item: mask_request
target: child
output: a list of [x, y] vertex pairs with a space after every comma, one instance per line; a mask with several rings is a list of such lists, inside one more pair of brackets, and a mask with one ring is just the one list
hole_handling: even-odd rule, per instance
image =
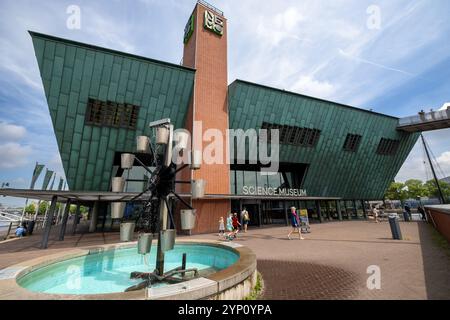
[[219, 222], [219, 236], [222, 237], [224, 236], [225, 230], [224, 221], [223, 217], [220, 217]]
[[233, 240], [234, 236], [233, 227], [233, 222], [232, 217], [233, 217], [232, 213], [229, 213], [227, 217], [227, 229], [229, 233], [227, 234], [226, 238], [229, 240]]
[[238, 231], [239, 233], [239, 228], [241, 225], [237, 217], [237, 213], [234, 213], [232, 216], [232, 221], [233, 233], [233, 237], [236, 238]]

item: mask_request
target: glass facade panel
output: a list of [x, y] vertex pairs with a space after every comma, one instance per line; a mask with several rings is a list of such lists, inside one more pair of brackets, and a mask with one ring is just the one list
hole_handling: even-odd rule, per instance
[[230, 173], [230, 190], [231, 194], [236, 194], [236, 181], [235, 176], [236, 172], [235, 170], [231, 170]]
[[268, 183], [269, 187], [273, 188], [277, 188], [281, 186], [281, 173], [276, 173], [278, 174], [272, 175], [267, 176], [268, 180]]
[[[127, 181], [125, 184], [125, 192], [142, 192], [147, 186], [148, 179], [149, 177], [149, 173], [142, 167], [138, 166], [134, 166], [131, 170], [125, 170], [123, 176], [126, 180], [136, 180], [134, 181]], [[154, 168], [149, 168], [150, 170], [154, 170]]]
[[230, 189], [232, 194], [243, 194], [243, 187], [245, 186], [249, 187], [274, 188], [296, 188], [300, 189], [301, 185], [300, 180], [294, 175], [297, 173], [289, 172], [279, 172], [273, 175], [268, 175], [264, 174], [258, 171], [230, 170]]
[[292, 173], [288, 172], [287, 172], [283, 174], [281, 174], [281, 183], [285, 185], [286, 186], [293, 187], [297, 187], [293, 185]]
[[244, 185], [248, 187], [257, 187], [257, 172], [255, 171], [244, 171]]
[[266, 175], [261, 174], [261, 172], [257, 172], [258, 186], [259, 187], [266, 188], [268, 185], [268, 176]]
[[244, 171], [236, 171], [236, 182], [237, 194], [243, 194], [244, 178]]

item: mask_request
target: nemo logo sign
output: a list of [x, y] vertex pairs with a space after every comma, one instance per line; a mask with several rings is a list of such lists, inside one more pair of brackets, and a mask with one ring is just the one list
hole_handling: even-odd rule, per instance
[[223, 19], [219, 16], [212, 13], [208, 11], [205, 11], [204, 18], [204, 28], [209, 30], [221, 36], [223, 35], [224, 23]]

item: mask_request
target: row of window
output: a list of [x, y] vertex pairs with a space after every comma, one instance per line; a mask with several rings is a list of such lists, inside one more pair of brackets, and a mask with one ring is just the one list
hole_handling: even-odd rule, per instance
[[[382, 137], [378, 145], [376, 153], [380, 155], [395, 155], [397, 152], [400, 144], [399, 140], [386, 139]], [[359, 146], [363, 136], [352, 134], [348, 134], [344, 143], [343, 150], [351, 152], [356, 152]]]
[[136, 129], [137, 119], [138, 119], [139, 107], [131, 104], [123, 104], [110, 101], [102, 101], [95, 99], [89, 98], [86, 114], [85, 122], [89, 125], [108, 126], [129, 129]]
[[[315, 147], [319, 140], [321, 131], [317, 129], [313, 129], [268, 123], [264, 122], [262, 125], [262, 129], [268, 129], [268, 138], [270, 141], [270, 129], [279, 129], [279, 139], [281, 144], [287, 144], [306, 147]], [[382, 137], [377, 148], [377, 154], [384, 155], [395, 155], [400, 145], [400, 140], [395, 140], [383, 138]], [[362, 140], [362, 136], [357, 134], [348, 134], [345, 140], [343, 147], [344, 150], [350, 152], [356, 152]]]
[[[382, 137], [378, 145], [376, 153], [382, 155], [395, 155], [398, 150], [400, 144], [400, 140], [395, 140], [383, 138]], [[356, 152], [359, 146], [363, 136], [352, 134], [348, 134], [344, 143], [343, 150], [351, 152]]]
[[320, 139], [320, 135], [321, 131], [317, 129], [304, 128], [292, 126], [273, 124], [264, 122], [262, 125], [262, 129], [268, 129], [268, 138], [270, 141], [270, 129], [279, 129], [279, 140], [281, 144], [287, 144], [306, 147], [315, 147]]

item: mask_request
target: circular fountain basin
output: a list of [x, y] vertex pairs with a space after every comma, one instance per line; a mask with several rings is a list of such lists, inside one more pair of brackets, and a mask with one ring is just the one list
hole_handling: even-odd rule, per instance
[[217, 297], [221, 294], [255, 278], [256, 274], [256, 257], [248, 248], [235, 244], [224, 244], [219, 242], [197, 241], [187, 241], [178, 242], [173, 250], [166, 252], [164, 267], [166, 272], [181, 266], [183, 253], [187, 255], [187, 269], [196, 268], [199, 272], [198, 278], [177, 284], [160, 283], [139, 291], [125, 292], [126, 289], [143, 281], [139, 279], [130, 279], [130, 273], [135, 272], [153, 272], [155, 268], [156, 256], [156, 246], [152, 246], [150, 254], [144, 256], [137, 253], [137, 243], [126, 243], [81, 249], [74, 249], [58, 254], [45, 256], [0, 270], [0, 299], [18, 298], [23, 299], [196, 299], [208, 297]]
[[[135, 247], [111, 249], [106, 251], [70, 259], [48, 265], [25, 275], [17, 280], [20, 286], [34, 292], [40, 292], [54, 294], [103, 294], [123, 292], [131, 286], [141, 283], [142, 279], [130, 279], [130, 274], [135, 271], [142, 272], [154, 272], [156, 265], [156, 246], [152, 246], [151, 253], [145, 256], [140, 255]], [[173, 250], [166, 252], [164, 266], [165, 272], [181, 266], [183, 253], [187, 254], [186, 269], [196, 268], [201, 276], [207, 276], [233, 265], [240, 258], [237, 253], [223, 248], [201, 244], [197, 245], [178, 244]], [[166, 282], [153, 285], [157, 287], [168, 285]]]

